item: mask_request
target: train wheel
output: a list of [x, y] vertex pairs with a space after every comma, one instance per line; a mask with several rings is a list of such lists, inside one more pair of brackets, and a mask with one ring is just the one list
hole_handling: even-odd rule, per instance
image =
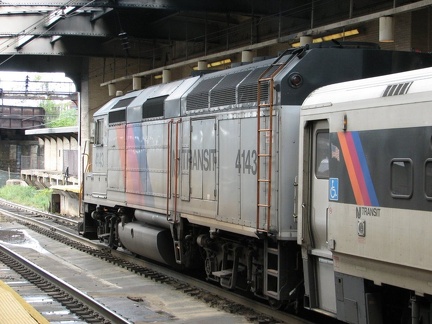
[[276, 310], [280, 310], [285, 308], [286, 304], [286, 302], [284, 301], [278, 300], [271, 298], [268, 301], [270, 306], [274, 309]]

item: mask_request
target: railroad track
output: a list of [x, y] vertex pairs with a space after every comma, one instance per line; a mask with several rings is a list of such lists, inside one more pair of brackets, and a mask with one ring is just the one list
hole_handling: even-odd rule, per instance
[[[71, 224], [76, 226], [78, 222], [56, 215], [26, 209], [25, 207], [0, 200], [0, 213], [15, 219], [32, 230], [47, 236], [57, 241], [121, 267], [157, 282], [167, 284], [188, 295], [201, 300], [225, 312], [240, 314], [244, 315], [250, 322], [257, 323], [314, 323], [288, 313], [277, 311], [269, 306], [238, 295], [207, 282], [186, 276], [168, 268], [139, 259], [125, 252], [110, 249], [98, 242], [90, 241], [74, 233], [70, 228]], [[57, 224], [47, 224], [47, 219], [61, 224], [68, 224], [65, 229]]]
[[94, 323], [131, 323], [84, 293], [48, 272], [4, 246], [0, 244], [0, 261], [28, 281], [46, 293], [52, 298], [61, 304], [83, 321]]
[[46, 212], [11, 202], [0, 198], [0, 209], [4, 212], [9, 212], [13, 215], [19, 212], [21, 216], [26, 216], [36, 218], [42, 218], [51, 220], [55, 223], [62, 224], [75, 230], [77, 228], [79, 221], [72, 218]]

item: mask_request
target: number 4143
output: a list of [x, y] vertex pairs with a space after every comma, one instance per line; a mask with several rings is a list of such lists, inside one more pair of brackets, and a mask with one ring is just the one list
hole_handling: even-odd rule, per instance
[[256, 150], [238, 150], [238, 151], [235, 163], [235, 168], [237, 168], [239, 173], [247, 174], [251, 174], [255, 175], [257, 171], [257, 154]]

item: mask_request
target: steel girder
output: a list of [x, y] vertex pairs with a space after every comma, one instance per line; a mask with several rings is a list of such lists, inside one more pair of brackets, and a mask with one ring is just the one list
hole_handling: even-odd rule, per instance
[[7, 1], [1, 1], [0, 7], [14, 7], [18, 6], [35, 7], [61, 7], [68, 6], [102, 8], [129, 9], [149, 9], [162, 10], [185, 11], [209, 11], [223, 13], [228, 11], [240, 13], [251, 13], [253, 10], [255, 14], [259, 15], [275, 13], [280, 10], [286, 10], [295, 5], [292, 1], [269, 0], [263, 1], [238, 0], [234, 1], [230, 0], [206, 1], [198, 0], [103, 0], [87, 1], [77, 0], [69, 1], [47, 0], [11, 0]]

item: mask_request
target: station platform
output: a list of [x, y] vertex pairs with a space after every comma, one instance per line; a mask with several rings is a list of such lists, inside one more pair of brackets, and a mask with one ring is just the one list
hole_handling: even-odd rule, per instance
[[9, 324], [41, 324], [50, 323], [42, 315], [29, 304], [16, 292], [10, 287], [2, 281], [0, 279], [0, 323]]

